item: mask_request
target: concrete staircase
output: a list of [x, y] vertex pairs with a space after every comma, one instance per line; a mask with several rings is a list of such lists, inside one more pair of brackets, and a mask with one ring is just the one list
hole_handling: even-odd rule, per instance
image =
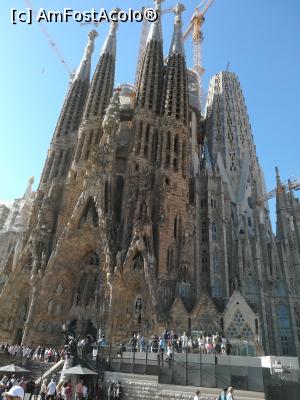
[[[157, 376], [129, 374], [114, 372], [105, 372], [104, 379], [105, 387], [108, 387], [111, 382], [116, 382], [120, 381], [124, 390], [123, 398], [129, 400], [192, 400], [197, 389], [201, 390], [201, 399], [206, 400], [215, 400], [219, 395], [221, 391], [220, 389], [210, 388], [197, 388], [188, 386], [180, 386], [163, 384], [159, 384]], [[236, 390], [234, 393], [235, 400], [265, 400], [265, 394], [260, 392], [256, 392]]]
[[[40, 381], [41, 376], [45, 376], [45, 373], [51, 369], [53, 374], [60, 368], [53, 368], [56, 364], [53, 362], [49, 363], [36, 360], [27, 359], [22, 357], [15, 357], [8, 355], [4, 353], [0, 353], [0, 366], [2, 366], [10, 364], [14, 364], [29, 370], [31, 372], [23, 374], [26, 378], [30, 378], [29, 377], [35, 381]], [[17, 376], [21, 376], [22, 374], [20, 374]], [[62, 368], [63, 359], [61, 366]]]

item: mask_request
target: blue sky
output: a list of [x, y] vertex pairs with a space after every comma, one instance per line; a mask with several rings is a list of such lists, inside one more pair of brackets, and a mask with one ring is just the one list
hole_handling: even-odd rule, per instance
[[[279, 166], [283, 180], [295, 176], [300, 177], [300, 82], [299, 78], [300, 64], [300, 0], [216, 0], [208, 12], [204, 26], [203, 63], [205, 68], [204, 87], [206, 91], [212, 74], [225, 69], [229, 60], [231, 71], [237, 73], [245, 96], [259, 159], [265, 174], [268, 191], [275, 186], [274, 166]], [[37, 186], [49, 145], [62, 105], [68, 83], [68, 74], [51, 49], [37, 24], [29, 25], [12, 25], [10, 21], [10, 7], [23, 9], [27, 4], [22, 0], [2, 0], [0, 7], [1, 91], [0, 128], [0, 199], [12, 199], [23, 195], [29, 176], [34, 175]], [[89, 27], [70, 22], [46, 24], [46, 28], [62, 52], [67, 63], [72, 69], [77, 67], [86, 43]], [[133, 82], [134, 78], [141, 28], [141, 23], [126, 23], [120, 25], [118, 33], [118, 58], [116, 72], [116, 83]], [[152, 5], [151, 0], [32, 0], [34, 7], [61, 10], [65, 7], [81, 10], [88, 10], [92, 8], [105, 7], [109, 10], [117, 6], [123, 9], [131, 8], [138, 9], [145, 4]], [[167, 52], [172, 32], [173, 14], [163, 16], [164, 45]], [[95, 65], [109, 25], [104, 22], [98, 29], [93, 65]], [[185, 0], [186, 10], [183, 17], [185, 27], [199, 0]], [[186, 46], [188, 64], [192, 65], [192, 47], [189, 41]], [[163, 9], [174, 5], [175, 1], [166, 0]]]

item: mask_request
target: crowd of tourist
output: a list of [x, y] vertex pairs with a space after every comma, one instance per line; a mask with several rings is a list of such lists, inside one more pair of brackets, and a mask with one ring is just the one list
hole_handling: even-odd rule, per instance
[[[30, 379], [26, 381], [24, 377], [18, 379], [15, 374], [10, 377], [4, 375], [0, 382], [0, 398], [5, 397], [10, 400], [13, 397], [21, 397], [22, 400], [70, 400], [74, 398], [77, 400], [86, 400], [88, 399], [99, 400], [103, 398], [101, 385], [96, 387], [88, 385], [87, 383], [81, 380], [73, 387], [70, 380], [65, 382], [63, 381], [56, 382], [53, 377], [48, 383], [47, 379], [43, 379], [41, 386], [37, 387], [34, 381]], [[120, 382], [116, 385], [112, 385], [109, 394], [109, 399], [121, 399], [121, 390], [122, 388]]]
[[180, 353], [199, 352], [203, 354], [214, 354], [231, 355], [232, 345], [229, 340], [217, 333], [213, 334], [201, 334], [196, 337], [188, 336], [184, 331], [181, 336], [172, 330], [165, 330], [160, 336], [154, 335], [149, 339], [139, 334], [133, 334], [127, 346], [122, 343], [120, 351], [131, 351], [135, 352], [138, 351], [143, 352], [150, 351], [155, 353], [164, 352], [168, 357], [175, 352]]
[[60, 359], [64, 359], [67, 354], [66, 348], [59, 349], [51, 348], [52, 347], [39, 346], [32, 348], [27, 346], [19, 345], [10, 345], [1, 341], [0, 346], [0, 352], [2, 352], [13, 357], [23, 358], [28, 359], [36, 360], [50, 363], [51, 362], [57, 363]]
[[[174, 353], [186, 353], [197, 352], [203, 354], [215, 354], [230, 355], [232, 346], [229, 340], [219, 333], [210, 334], [187, 335], [186, 332], [179, 334], [172, 330], [167, 329], [159, 336], [155, 334], [150, 338], [147, 338], [141, 334], [133, 333], [130, 339], [122, 343], [118, 353], [119, 357], [124, 351], [139, 352], [144, 352], [149, 351], [157, 354], [159, 362], [165, 359], [171, 364]], [[122, 395], [122, 388], [120, 382], [111, 384], [105, 394], [105, 398], [101, 392], [101, 387], [94, 388], [89, 388], [87, 384], [81, 381], [73, 388], [70, 381], [57, 383], [52, 378], [49, 383], [45, 378], [40, 387], [36, 387], [35, 382], [31, 379], [26, 380], [24, 377], [19, 378], [14, 375], [4, 375], [0, 382], [0, 400], [2, 394], [7, 394], [8, 400], [12, 397], [17, 397], [23, 391], [22, 399], [27, 400], [70, 400], [75, 396], [76, 400], [98, 399], [102, 398], [115, 399], [120, 399]], [[52, 362], [57, 362], [70, 356], [70, 346], [67, 345], [60, 349], [43, 346], [39, 346], [32, 348], [28, 346], [18, 345], [11, 345], [2, 342], [0, 345], [0, 351], [14, 358], [17, 357], [51, 363]], [[84, 349], [88, 349], [86, 353], [91, 353], [94, 358], [101, 353], [103, 349], [109, 345], [104, 335], [102, 335], [97, 343], [88, 338], [73, 342], [80, 357], [85, 352]], [[231, 388], [224, 390], [217, 400], [233, 400], [232, 391]], [[194, 400], [199, 393], [196, 393]]]
[[[31, 380], [25, 381], [24, 377], [17, 379], [15, 375], [9, 377], [5, 375], [0, 382], [0, 397], [9, 400], [61, 400], [71, 400], [75, 397], [75, 400], [99, 400], [103, 399], [114, 400], [121, 400], [123, 396], [123, 387], [120, 381], [116, 383], [112, 382], [108, 387], [108, 389], [104, 389], [101, 384], [95, 387], [91, 387], [81, 379], [76, 385], [72, 386], [71, 381], [64, 382], [62, 381], [56, 383], [54, 379], [52, 378], [49, 383], [44, 379], [39, 389], [35, 386], [35, 382]], [[233, 387], [224, 388], [220, 394], [215, 400], [234, 400], [233, 391], [234, 393]], [[201, 395], [200, 390], [197, 390], [192, 400], [201, 400]]]
[[[234, 398], [233, 394], [234, 390], [233, 387], [224, 388], [220, 394], [216, 399], [217, 400], [234, 400]], [[194, 400], [201, 400], [201, 394], [200, 390], [197, 390], [193, 399]]]

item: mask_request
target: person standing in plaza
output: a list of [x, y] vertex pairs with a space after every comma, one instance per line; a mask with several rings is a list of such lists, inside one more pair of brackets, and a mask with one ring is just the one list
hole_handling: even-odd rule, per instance
[[71, 400], [72, 398], [73, 393], [71, 381], [69, 380], [66, 387], [65, 388], [65, 400]]
[[197, 390], [193, 399], [194, 400], [200, 400], [201, 396], [200, 390]]
[[83, 398], [83, 382], [81, 379], [77, 385], [76, 386], [76, 390], [75, 388], [76, 394], [76, 400], [82, 400]]
[[44, 400], [46, 396], [47, 392], [47, 379], [44, 379], [42, 383], [40, 392], [41, 400]]
[[55, 379], [51, 379], [51, 381], [48, 385], [47, 389], [46, 400], [54, 400], [55, 398], [56, 388], [56, 384], [54, 380]]
[[220, 395], [219, 396], [217, 400], [227, 400], [227, 396], [228, 388], [224, 388]]
[[226, 400], [234, 400], [233, 391], [234, 391], [233, 387], [229, 387], [227, 393]]

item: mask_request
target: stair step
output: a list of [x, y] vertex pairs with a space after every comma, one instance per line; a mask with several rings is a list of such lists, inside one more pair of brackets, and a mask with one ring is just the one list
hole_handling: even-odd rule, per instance
[[[107, 386], [113, 381], [116, 382], [121, 381], [124, 391], [124, 398], [130, 400], [188, 400], [192, 399], [197, 389], [198, 388], [185, 386], [160, 384], [157, 376], [141, 375], [111, 372], [105, 372], [104, 377], [104, 381]], [[235, 393], [235, 400], [265, 400], [265, 393], [236, 390]], [[212, 388], [200, 388], [202, 400], [215, 400], [220, 393], [220, 389]]]

